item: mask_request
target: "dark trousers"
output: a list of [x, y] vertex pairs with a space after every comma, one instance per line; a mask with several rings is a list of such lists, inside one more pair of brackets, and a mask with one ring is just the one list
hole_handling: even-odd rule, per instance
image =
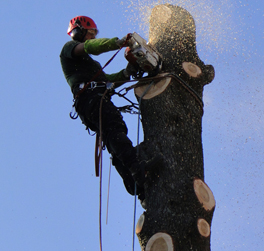
[[113, 164], [116, 168], [118, 172], [123, 179], [126, 188], [129, 193], [132, 194], [134, 193], [134, 181], [130, 172], [129, 169], [132, 163], [136, 161], [137, 157], [136, 155], [136, 151], [127, 135], [128, 130], [126, 125], [121, 114], [111, 100], [111, 96], [107, 94], [103, 100], [101, 118], [99, 114], [101, 98], [105, 90], [104, 88], [96, 88], [92, 90], [89, 89], [84, 91], [76, 101], [76, 110], [83, 123], [88, 128], [97, 133], [100, 133], [100, 118], [102, 122], [102, 129], [103, 141], [106, 146], [108, 151], [113, 157]]

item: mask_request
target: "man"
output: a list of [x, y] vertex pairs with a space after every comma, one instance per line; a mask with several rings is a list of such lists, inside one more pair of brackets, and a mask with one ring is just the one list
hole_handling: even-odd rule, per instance
[[[95, 39], [98, 32], [97, 26], [91, 18], [84, 16], [77, 16], [70, 21], [67, 33], [71, 36], [72, 40], [66, 43], [63, 48], [60, 55], [61, 65], [66, 79], [70, 87], [75, 99], [75, 107], [77, 112], [83, 123], [88, 128], [99, 134], [99, 117], [100, 103], [102, 96], [106, 89], [105, 82], [125, 81], [129, 80], [133, 72], [133, 68], [130, 64], [124, 69], [117, 73], [108, 75], [102, 71], [102, 66], [89, 55], [96, 55], [121, 48], [126, 43], [126, 37], [119, 39], [116, 37], [110, 39], [106, 38]], [[111, 101], [111, 96], [107, 94], [103, 100], [102, 111], [102, 127], [103, 141], [109, 152], [113, 157], [113, 163], [123, 180], [127, 190], [130, 194], [134, 194], [134, 184], [137, 183], [139, 192], [144, 190], [142, 188], [145, 181], [145, 171], [146, 165], [150, 165], [150, 162], [139, 162], [135, 149], [127, 136], [127, 127], [120, 113]], [[97, 86], [94, 88], [91, 84], [82, 91], [83, 86], [91, 81], [95, 81]], [[115, 88], [121, 86], [115, 85]]]

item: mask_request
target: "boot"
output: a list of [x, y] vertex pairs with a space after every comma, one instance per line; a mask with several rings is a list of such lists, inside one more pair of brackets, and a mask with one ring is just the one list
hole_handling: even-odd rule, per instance
[[[140, 187], [144, 184], [145, 168], [144, 169], [145, 164], [143, 163], [139, 163], [137, 156], [136, 150], [133, 146], [131, 141], [130, 140], [124, 132], [112, 132], [108, 137], [106, 143], [107, 148], [110, 153], [118, 159], [122, 164], [120, 168], [118, 163], [119, 170], [118, 171], [121, 176], [121, 177], [125, 178], [124, 175], [128, 176], [127, 175], [127, 171], [129, 171], [132, 175], [133, 179], [137, 182]], [[123, 173], [122, 175], [120, 174]]]
[[145, 180], [146, 171], [147, 172], [151, 170], [156, 169], [161, 165], [162, 158], [161, 154], [148, 161], [142, 161], [140, 162], [137, 156], [136, 150], [133, 146], [130, 140], [124, 132], [111, 132], [107, 138], [106, 144], [107, 148], [110, 153], [118, 158], [126, 168], [128, 168], [131, 173], [134, 180], [138, 185], [138, 186], [143, 187]]
[[[135, 182], [133, 178], [129, 169], [125, 166], [122, 163], [116, 156], [113, 156], [112, 161], [112, 163], [115, 167], [117, 171], [123, 180], [124, 185], [128, 193], [132, 195], [135, 195]], [[144, 188], [139, 186], [137, 186], [136, 193], [137, 196], [138, 194], [138, 198], [140, 201], [142, 205], [144, 203], [145, 197]]]
[[136, 159], [137, 160], [133, 163], [132, 164], [129, 169], [135, 182], [136, 182], [138, 186], [143, 187], [145, 182], [145, 177], [146, 173], [145, 170], [146, 162], [144, 161], [140, 162]]
[[133, 178], [129, 169], [125, 166], [123, 164], [115, 155], [113, 156], [112, 157], [112, 163], [115, 167], [118, 173], [121, 177], [123, 180], [124, 185], [126, 189], [129, 194], [134, 195], [135, 191], [135, 182]]
[[136, 150], [133, 146], [131, 141], [130, 140], [127, 136], [125, 132], [114, 132], [112, 131], [108, 136], [106, 141], [105, 142], [106, 145], [109, 153], [118, 158], [122, 163], [125, 167], [129, 168], [133, 162], [135, 162], [137, 158], [136, 151]]
[[144, 185], [147, 174], [151, 171], [153, 173], [158, 174], [158, 169], [162, 164], [163, 158], [161, 154], [160, 154], [147, 161], [143, 161], [139, 162], [136, 158], [136, 160], [131, 166], [129, 169], [131, 172], [133, 178], [138, 185], [138, 186], [143, 187]]

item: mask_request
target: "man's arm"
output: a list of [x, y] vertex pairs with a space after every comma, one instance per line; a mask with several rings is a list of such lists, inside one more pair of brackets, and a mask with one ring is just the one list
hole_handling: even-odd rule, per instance
[[130, 76], [133, 75], [134, 77], [137, 72], [137, 68], [136, 70], [135, 67], [129, 63], [128, 63], [126, 68], [117, 73], [111, 74], [105, 74], [108, 80], [108, 81], [113, 82], [118, 82], [120, 83], [115, 83], [115, 88], [117, 88], [124, 84], [126, 82], [130, 80]]
[[99, 54], [110, 51], [119, 49], [121, 47], [116, 42], [120, 40], [116, 37], [115, 37], [111, 39], [105, 38], [93, 39], [87, 40], [84, 42], [79, 44], [74, 48], [73, 52], [73, 56], [79, 57], [77, 56], [82, 56], [85, 54], [99, 55]]
[[111, 74], [107, 74], [105, 73], [106, 76], [109, 82], [116, 82], [116, 81], [119, 83], [115, 83], [114, 89], [115, 88], [117, 88], [124, 84], [126, 82], [130, 80], [130, 77], [129, 76], [125, 76], [124, 74], [124, 70], [123, 68], [120, 72]]
[[84, 50], [84, 43], [81, 43], [76, 46], [75, 47], [72, 52], [72, 56], [75, 57], [79, 57], [84, 55], [85, 54], [86, 54]]

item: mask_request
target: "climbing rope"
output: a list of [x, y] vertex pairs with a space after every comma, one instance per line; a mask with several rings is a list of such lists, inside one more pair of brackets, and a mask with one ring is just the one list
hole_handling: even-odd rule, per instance
[[[102, 158], [103, 143], [102, 122], [102, 117], [103, 101], [109, 90], [107, 89], [102, 96], [101, 101], [100, 99], [99, 120], [99, 138], [98, 142], [99, 150], [99, 154], [97, 155], [98, 159], [99, 171], [100, 182], [99, 195], [99, 235], [100, 251], [102, 251]], [[140, 111], [141, 101], [142, 99], [146, 94], [154, 83], [154, 81], [153, 80], [145, 90], [139, 99], [139, 105], [138, 110], [139, 108], [138, 117], [137, 138], [137, 145], [139, 145], [139, 141], [140, 121]], [[134, 208], [133, 227], [133, 231], [132, 250], [134, 251], [135, 237], [136, 216], [136, 202], [137, 186], [135, 182], [134, 204]], [[108, 187], [108, 191], [107, 210], [107, 215], [108, 213], [109, 191], [109, 185]], [[110, 173], [111, 169], [110, 168], [109, 175], [109, 183], [108, 183], [110, 186]], [[137, 150], [137, 154], [139, 157], [139, 147]], [[108, 216], [107, 219], [108, 221]]]
[[[166, 77], [170, 77], [174, 79], [186, 90], [193, 96], [198, 103], [202, 111], [204, 106], [202, 99], [196, 91], [190, 86], [178, 75], [174, 73], [166, 73], [158, 75], [151, 77], [145, 77], [140, 79], [136, 79], [127, 81], [125, 82], [138, 82], [126, 88], [121, 89], [119, 92], [114, 92], [113, 96], [115, 94], [116, 94], [121, 97], [125, 98], [125, 96], [128, 92], [129, 91], [138, 87], [140, 87], [148, 84], [150, 80], [151, 81], [160, 80], [166, 78]], [[124, 83], [124, 81], [117, 81], [116, 84]], [[133, 107], [134, 107], [134, 103], [130, 101], [128, 102], [131, 102]]]
[[106, 224], [108, 224], [108, 216], [109, 202], [110, 189], [110, 185], [111, 171], [111, 165], [112, 167], [111, 163], [112, 157], [110, 157], [110, 163], [109, 170], [108, 185], [107, 200], [107, 204], [106, 219]]
[[99, 169], [100, 179], [99, 198], [99, 237], [100, 247], [100, 251], [102, 251], [102, 164], [103, 142], [102, 123], [102, 113], [103, 101], [108, 91], [106, 89], [100, 101], [99, 118], [99, 153], [100, 159], [99, 164], [100, 162]]
[[[141, 107], [141, 101], [142, 99], [147, 93], [154, 83], [154, 81], [152, 81], [148, 86], [140, 97], [139, 100], [139, 108], [138, 117], [137, 134], [137, 146], [139, 145], [139, 139], [140, 125]], [[136, 219], [136, 202], [137, 186], [135, 181], [134, 198], [134, 210], [133, 225], [133, 229], [132, 246], [132, 251], [134, 251], [135, 241], [135, 237]], [[139, 147], [137, 147], [137, 156], [139, 157]]]
[[[123, 112], [128, 112], [132, 114], [138, 114], [138, 118], [137, 141], [137, 145], [139, 145], [139, 135], [140, 119], [141, 113], [140, 111], [142, 98], [144, 97], [155, 82], [155, 80], [161, 79], [167, 77], [171, 77], [175, 79], [179, 83], [196, 99], [200, 106], [203, 112], [203, 101], [196, 92], [184, 81], [177, 75], [172, 73], [169, 73], [164, 75], [141, 79], [128, 81], [129, 82], [137, 81], [139, 82], [126, 88], [124, 88], [118, 92], [113, 93], [115, 94], [131, 103], [131, 105], [120, 107], [118, 109]], [[102, 251], [102, 152], [103, 148], [102, 121], [102, 111], [103, 101], [105, 97], [109, 90], [107, 89], [104, 93], [102, 97], [100, 102], [99, 121], [99, 138], [98, 142], [99, 148], [99, 153], [97, 154], [98, 162], [96, 163], [99, 167], [100, 184], [100, 188], [99, 213], [99, 233], [100, 251]], [[126, 97], [125, 96], [129, 91], [133, 89], [148, 84], [145, 82], [152, 80], [139, 99], [139, 103], [137, 104], [133, 102]], [[134, 199], [134, 205], [133, 226], [133, 230], [132, 251], [134, 251], [135, 239], [136, 215], [136, 199], [137, 187], [135, 182]], [[139, 111], [137, 112], [133, 111], [133, 107]], [[139, 148], [136, 150], [139, 151]], [[139, 152], [136, 153], [139, 155]], [[109, 193], [108, 198], [109, 200]], [[108, 215], [108, 208], [107, 213]]]

